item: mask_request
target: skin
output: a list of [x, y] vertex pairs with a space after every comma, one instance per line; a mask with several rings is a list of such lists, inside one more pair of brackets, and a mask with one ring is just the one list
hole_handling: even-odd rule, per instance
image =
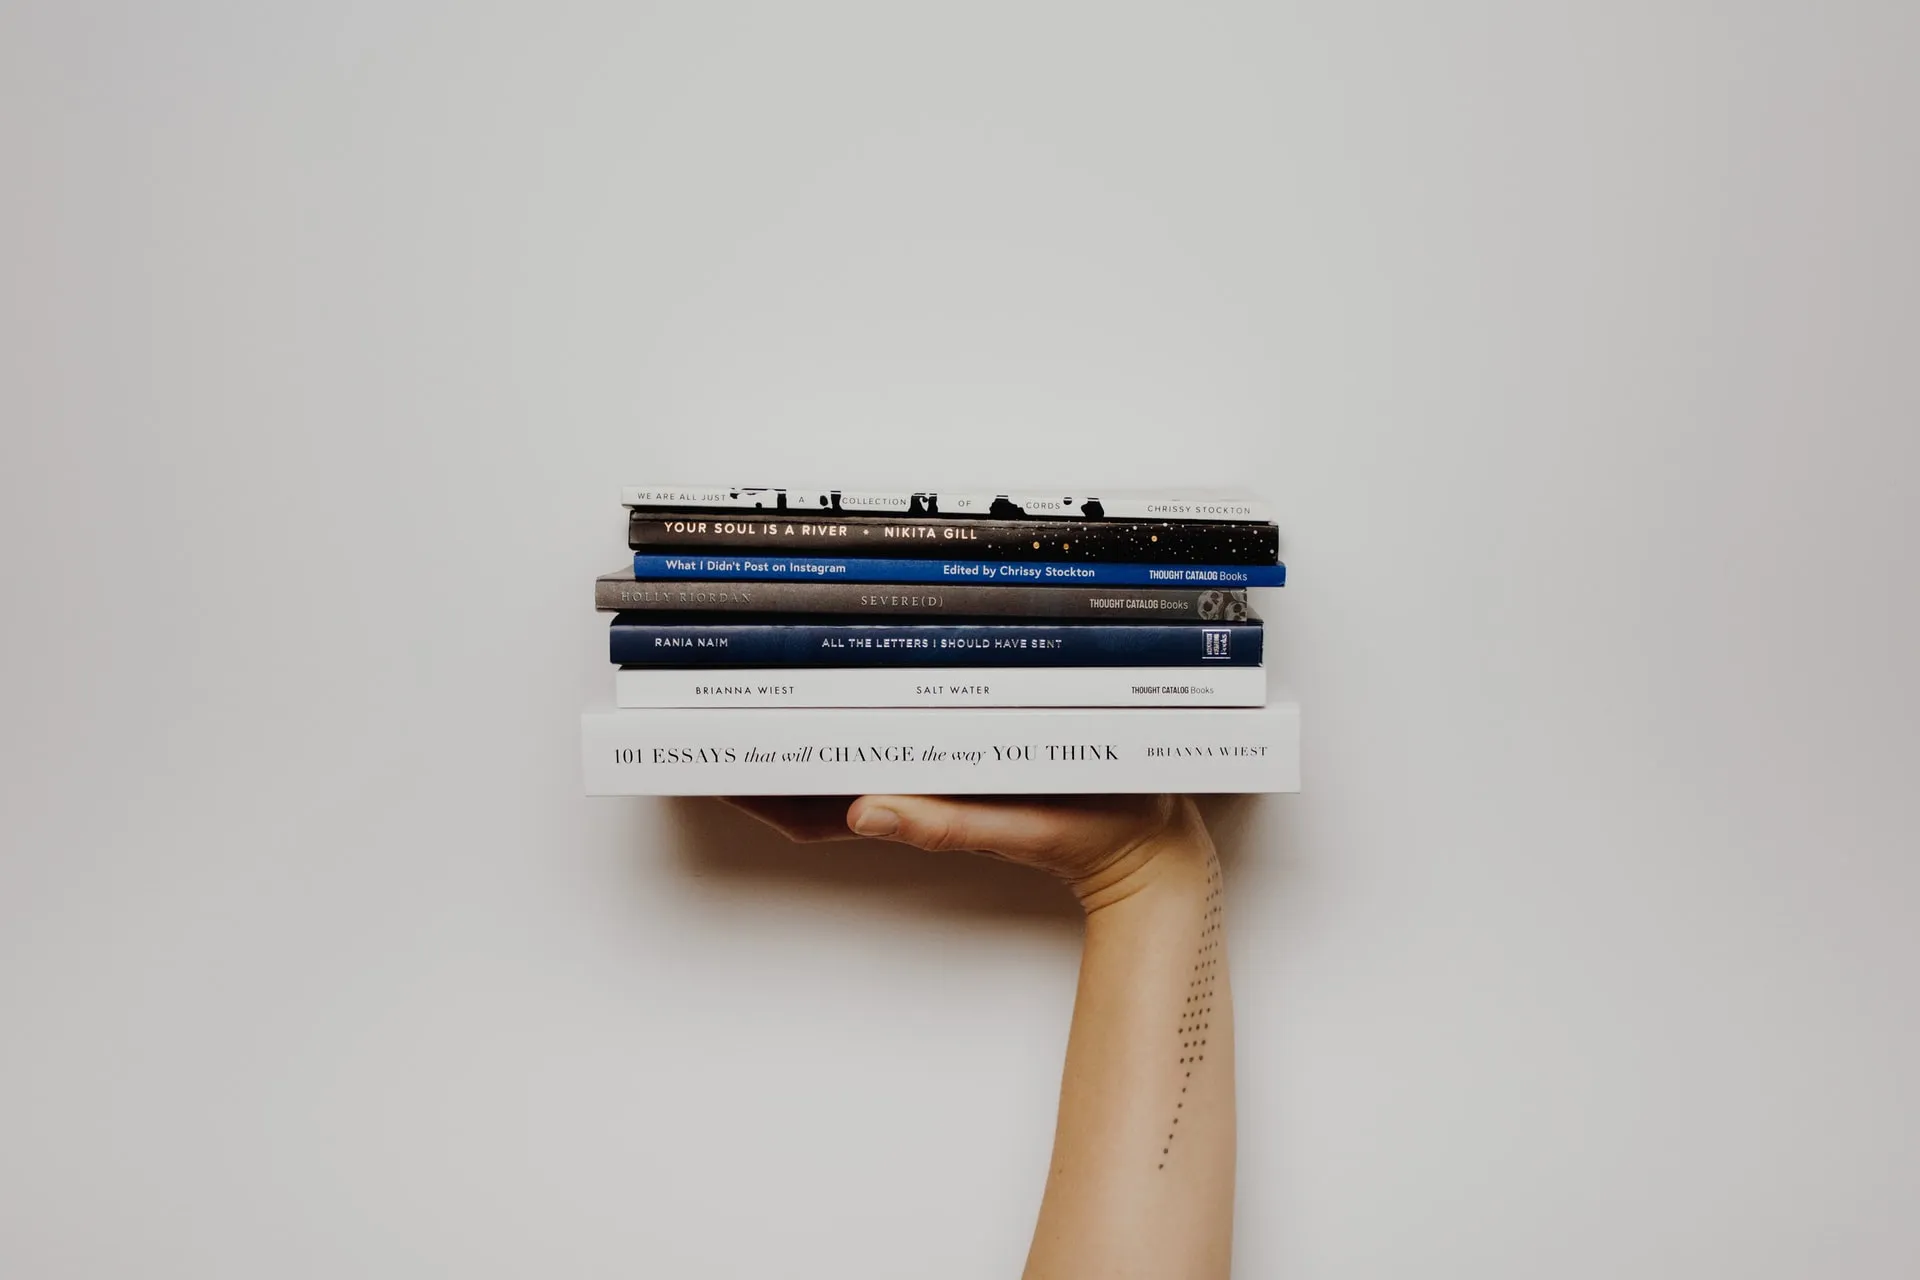
[[1235, 1152], [1233, 1029], [1221, 906], [1221, 881], [1214, 846], [1190, 798], [1169, 796], [978, 799], [865, 795], [859, 798], [768, 798], [728, 800], [798, 841], [867, 835], [935, 850], [973, 850], [1044, 870], [1067, 884], [1086, 915], [1085, 941], [1064, 1070], [1051, 1166], [1024, 1275], [1029, 1280], [1136, 1277], [1170, 1280], [1214, 1280], [1229, 1275]]

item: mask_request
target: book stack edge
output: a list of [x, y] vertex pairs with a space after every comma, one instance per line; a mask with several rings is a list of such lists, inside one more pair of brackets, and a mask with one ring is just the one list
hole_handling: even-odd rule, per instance
[[1098, 499], [1039, 494], [694, 487], [627, 488], [630, 564], [595, 581], [595, 607], [609, 614], [616, 704], [582, 716], [582, 751], [587, 793], [644, 795], [917, 793], [1260, 792], [1298, 790], [1298, 705], [1268, 696], [1263, 627], [1247, 589], [1284, 584], [1277, 531], [1261, 502], [1245, 493], [1122, 493]]

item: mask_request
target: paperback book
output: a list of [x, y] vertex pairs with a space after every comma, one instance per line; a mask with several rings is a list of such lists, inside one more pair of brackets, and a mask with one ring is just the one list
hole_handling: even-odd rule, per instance
[[978, 708], [787, 710], [716, 708], [590, 711], [581, 717], [581, 742], [586, 791], [595, 795], [768, 795], [1110, 793], [1176, 792], [1213, 793], [1293, 792], [1299, 789], [1299, 707], [1288, 699], [1257, 708], [990, 709]]
[[1250, 616], [1247, 592], [1243, 589], [997, 585], [958, 583], [899, 588], [841, 581], [639, 580], [630, 564], [595, 580], [595, 608], [604, 611], [696, 611], [783, 614], [982, 617], [1009, 616], [1044, 618], [1141, 618], [1239, 622]]
[[1213, 669], [1162, 667], [1119, 667], [777, 668], [713, 670], [623, 667], [616, 671], [615, 702], [621, 708], [755, 707], [770, 708], [959, 707], [1079, 707], [1178, 706], [1257, 707], [1266, 703], [1266, 671], [1260, 666], [1230, 666]]
[[756, 487], [670, 486], [627, 486], [622, 492], [623, 503], [631, 508], [686, 512], [762, 511], [897, 515], [937, 515], [1086, 520], [1176, 520], [1270, 522], [1274, 519], [1269, 504], [1246, 491], [1231, 489], [1103, 490], [1098, 495], [1029, 489], [1000, 492], [982, 489], [916, 490], [910, 489], [849, 489], [813, 486]]
[[784, 516], [661, 515], [635, 510], [629, 518], [629, 546], [638, 552], [692, 551], [946, 559], [959, 557], [1043, 561], [1112, 561], [1126, 563], [1270, 564], [1278, 561], [1278, 532], [1274, 525], [1230, 522], [1004, 520], [959, 518], [790, 515]]
[[881, 623], [836, 619], [772, 623], [643, 613], [616, 613], [609, 626], [611, 662], [623, 665], [687, 667], [1000, 666], [1048, 667], [1261, 665], [1265, 629], [1258, 620], [1214, 625], [1108, 622], [1086, 620]]
[[635, 579], [747, 579], [769, 581], [835, 580], [872, 583], [921, 583], [976, 582], [1016, 585], [1159, 586], [1238, 588], [1285, 585], [1285, 566], [1280, 563], [1247, 565], [1197, 565], [1031, 562], [831, 556], [816, 557], [637, 553], [634, 558]]

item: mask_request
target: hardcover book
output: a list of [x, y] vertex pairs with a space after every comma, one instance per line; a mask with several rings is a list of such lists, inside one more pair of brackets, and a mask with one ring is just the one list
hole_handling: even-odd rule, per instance
[[1299, 790], [1299, 708], [1290, 699], [1251, 709], [1158, 708], [1029, 710], [968, 708], [793, 710], [770, 711], [721, 708], [589, 711], [580, 720], [585, 791], [594, 795], [766, 795], [1290, 792]]
[[635, 554], [634, 577], [643, 580], [700, 579], [743, 579], [769, 581], [812, 581], [835, 580], [871, 583], [928, 583], [970, 582], [1014, 585], [1163, 586], [1230, 588], [1285, 585], [1285, 565], [1217, 565], [1024, 562], [836, 556], [803, 557], [779, 555]]
[[1137, 587], [1026, 586], [959, 583], [897, 588], [842, 581], [652, 581], [635, 579], [631, 563], [595, 580], [595, 608], [604, 611], [689, 611], [869, 615], [884, 617], [934, 616], [975, 617], [997, 616], [1176, 619], [1206, 621], [1243, 621], [1250, 615], [1246, 590]]
[[1270, 506], [1249, 492], [1231, 489], [1106, 490], [1097, 495], [1031, 489], [1000, 492], [979, 489], [913, 490], [846, 489], [802, 486], [798, 487], [629, 486], [622, 491], [623, 504], [634, 508], [689, 512], [779, 511], [796, 513], [975, 516], [1015, 519], [1042, 518], [1085, 520], [1175, 520], [1272, 522]]
[[1229, 666], [1217, 668], [1121, 667], [786, 668], [723, 670], [623, 667], [615, 672], [615, 703], [621, 708], [752, 707], [777, 708], [946, 707], [993, 707], [1262, 706], [1266, 698], [1266, 673], [1263, 667]]
[[1261, 665], [1264, 630], [1258, 619], [1219, 625], [1085, 620], [879, 623], [838, 619], [765, 622], [642, 613], [616, 613], [609, 626], [610, 660], [619, 665], [724, 668], [730, 667], [997, 666], [1052, 667]]
[[968, 518], [787, 515], [761, 516], [662, 515], [636, 510], [629, 515], [629, 546], [644, 552], [690, 551], [911, 558], [1214, 564], [1275, 564], [1278, 560], [1278, 532], [1274, 525], [1233, 522], [1007, 520]]

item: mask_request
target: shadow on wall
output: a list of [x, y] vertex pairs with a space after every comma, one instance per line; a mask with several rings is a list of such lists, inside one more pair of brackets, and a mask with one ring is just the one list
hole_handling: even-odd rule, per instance
[[[648, 817], [635, 805], [633, 823], [655, 822], [682, 874], [728, 893], [827, 894], [933, 916], [1007, 918], [1049, 922], [1064, 928], [1078, 928], [1079, 913], [1065, 888], [1045, 874], [983, 855], [961, 852], [930, 852], [891, 842], [859, 838], [798, 844], [715, 799], [674, 798], [657, 801], [661, 808]], [[1246, 856], [1254, 796], [1200, 797], [1200, 802], [1230, 882]]]

